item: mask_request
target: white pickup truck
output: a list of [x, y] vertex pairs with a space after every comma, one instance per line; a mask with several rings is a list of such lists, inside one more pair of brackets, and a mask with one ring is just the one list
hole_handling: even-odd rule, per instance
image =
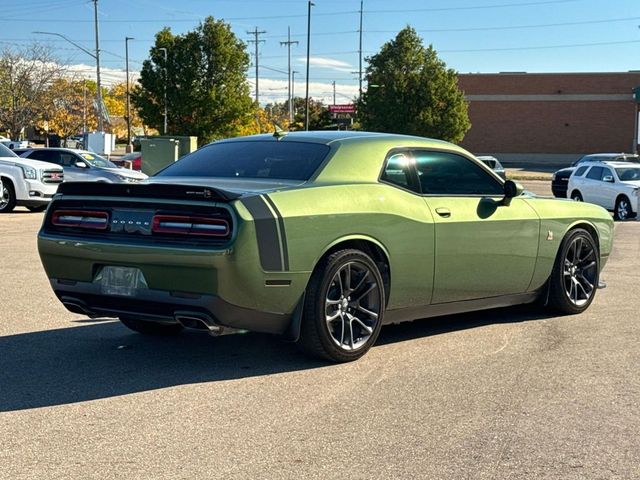
[[44, 210], [57, 190], [58, 186], [64, 179], [64, 174], [61, 167], [50, 163], [22, 158], [3, 145], [0, 144], [0, 194], [0, 213], [10, 212], [17, 206], [23, 206], [32, 211], [40, 211]]

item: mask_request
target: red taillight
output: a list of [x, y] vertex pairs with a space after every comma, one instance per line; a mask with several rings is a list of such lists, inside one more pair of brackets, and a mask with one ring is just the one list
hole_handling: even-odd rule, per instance
[[71, 210], [57, 210], [53, 212], [51, 220], [52, 224], [56, 226], [67, 227], [73, 227], [91, 229], [106, 230], [108, 226], [108, 221], [109, 217], [107, 212], [97, 211]]
[[223, 219], [202, 217], [167, 215], [157, 215], [153, 217], [152, 228], [152, 232], [157, 233], [164, 233], [190, 235], [225, 236], [229, 235], [229, 225], [227, 221]]

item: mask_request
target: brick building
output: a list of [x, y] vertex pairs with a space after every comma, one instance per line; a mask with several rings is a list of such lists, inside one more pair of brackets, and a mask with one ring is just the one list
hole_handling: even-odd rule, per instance
[[495, 155], [509, 164], [516, 164], [524, 161], [552, 165], [565, 164], [585, 153], [604, 152], [628, 152], [632, 149], [636, 124], [636, 104], [633, 98], [633, 88], [640, 85], [640, 71], [623, 73], [555, 73], [541, 74], [519, 73], [477, 74], [459, 74], [459, 84], [469, 102], [469, 114], [472, 126], [461, 145], [474, 153]]

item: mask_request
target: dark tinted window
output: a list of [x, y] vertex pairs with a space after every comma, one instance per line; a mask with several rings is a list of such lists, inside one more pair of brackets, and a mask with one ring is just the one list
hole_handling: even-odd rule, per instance
[[589, 168], [584, 166], [577, 169], [574, 175], [576, 176], [580, 176], [584, 175], [585, 171]]
[[397, 153], [390, 156], [387, 160], [381, 179], [384, 181], [415, 191], [416, 189], [412, 188], [411, 175], [411, 168], [412, 158], [404, 153]]
[[158, 173], [157, 176], [192, 176], [238, 178], [267, 178], [297, 180], [308, 180], [325, 158], [330, 149], [327, 145], [311, 143], [279, 141], [240, 141], [208, 145], [190, 154]]
[[26, 158], [54, 163], [59, 163], [59, 155], [57, 152], [48, 150], [35, 150], [28, 154]]
[[595, 180], [599, 180], [602, 178], [603, 168], [601, 167], [592, 167], [587, 174], [586, 177], [587, 178]]
[[450, 153], [419, 151], [414, 153], [416, 168], [418, 172], [422, 193], [427, 194], [452, 195], [481, 195], [500, 196], [505, 192], [499, 182], [472, 161], [459, 155]]

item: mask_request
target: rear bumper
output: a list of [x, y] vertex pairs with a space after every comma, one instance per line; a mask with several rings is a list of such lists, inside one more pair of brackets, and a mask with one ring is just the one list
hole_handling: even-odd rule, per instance
[[184, 293], [150, 289], [139, 289], [135, 296], [130, 297], [102, 294], [99, 285], [91, 282], [79, 282], [55, 279], [50, 279], [51, 285], [56, 295], [68, 310], [73, 312], [98, 317], [126, 317], [165, 323], [178, 323], [178, 318], [182, 317], [197, 318], [212, 326], [218, 326], [266, 333], [281, 334], [285, 332], [291, 320], [291, 315], [263, 312], [234, 305], [223, 300], [216, 295]]

